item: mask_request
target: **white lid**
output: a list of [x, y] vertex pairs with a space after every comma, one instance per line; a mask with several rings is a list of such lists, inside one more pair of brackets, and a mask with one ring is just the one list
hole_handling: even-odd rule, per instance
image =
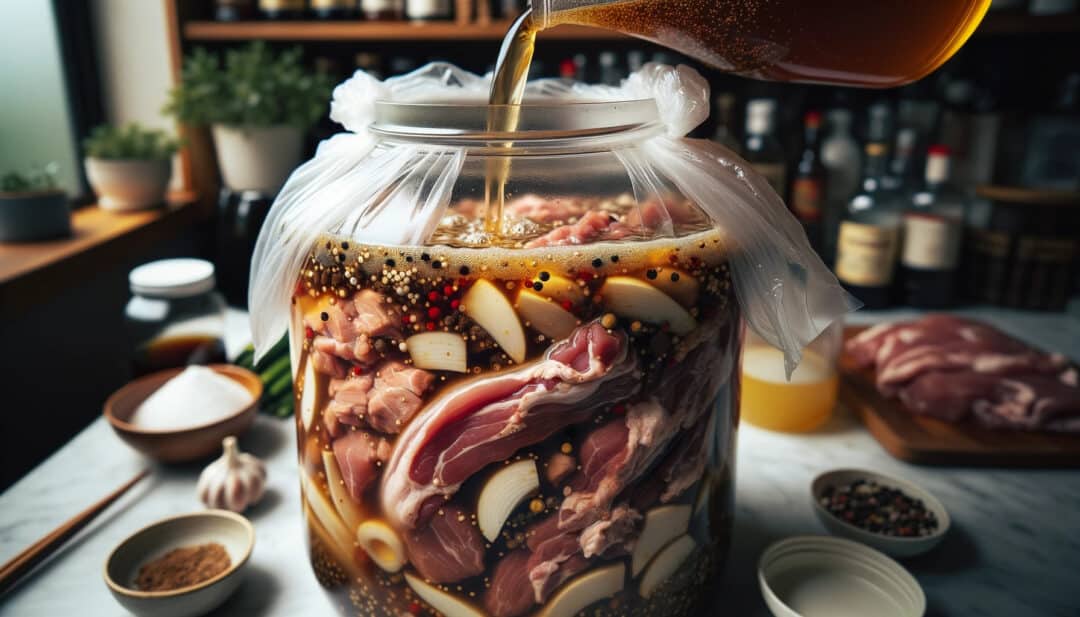
[[214, 265], [209, 261], [191, 258], [180, 258], [155, 261], [137, 267], [129, 273], [129, 286], [133, 294], [169, 298], [181, 298], [195, 296], [211, 291], [215, 285], [215, 276]]
[[926, 608], [925, 595], [918, 583], [900, 564], [876, 550], [851, 540], [821, 536], [797, 536], [774, 543], [767, 548], [759, 561], [758, 574], [759, 583], [767, 605], [776, 617], [850, 617], [873, 615], [880, 617], [922, 617]]

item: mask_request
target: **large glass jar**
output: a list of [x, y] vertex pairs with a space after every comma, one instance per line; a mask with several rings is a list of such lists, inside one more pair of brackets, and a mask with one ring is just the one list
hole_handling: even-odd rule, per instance
[[703, 80], [689, 69], [648, 65], [617, 89], [590, 90], [547, 81], [526, 90], [526, 105], [505, 109], [461, 101], [460, 91], [487, 93], [484, 79], [438, 63], [382, 84], [360, 73], [336, 91], [332, 115], [351, 131], [324, 142], [315, 158], [294, 173], [271, 210], [253, 256], [251, 306], [255, 346], [261, 351], [288, 325], [297, 387], [297, 430], [306, 526], [314, 571], [343, 614], [481, 616], [702, 615], [730, 543], [741, 345], [746, 320], [768, 341], [785, 347], [790, 371], [801, 348], [847, 306], [835, 280], [812, 252], [801, 229], [761, 178], [725, 149], [679, 137], [703, 119], [709, 96]]

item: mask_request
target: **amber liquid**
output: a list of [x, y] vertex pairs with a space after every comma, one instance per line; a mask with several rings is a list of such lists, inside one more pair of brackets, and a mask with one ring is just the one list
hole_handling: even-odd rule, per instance
[[619, 31], [666, 46], [724, 71], [760, 79], [883, 88], [908, 84], [930, 73], [957, 51], [972, 33], [991, 3], [987, 0], [823, 0], [812, 2], [801, 0], [629, 0], [554, 12], [545, 27], [561, 24], [579, 24]]
[[203, 365], [226, 362], [226, 353], [223, 340], [219, 337], [206, 335], [187, 335], [155, 338], [137, 351], [133, 360], [133, 369], [136, 376], [152, 373], [163, 369], [183, 367], [194, 364]]

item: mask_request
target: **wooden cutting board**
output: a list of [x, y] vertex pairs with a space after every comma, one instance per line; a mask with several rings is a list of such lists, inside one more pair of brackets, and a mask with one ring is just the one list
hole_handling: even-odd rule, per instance
[[[1080, 467], [1080, 436], [1041, 432], [987, 429], [970, 421], [952, 423], [913, 414], [905, 410], [897, 399], [886, 399], [879, 394], [874, 385], [874, 371], [870, 369], [856, 370], [851, 360], [842, 354], [839, 363], [839, 399], [855, 412], [878, 442], [896, 458], [916, 464], [1018, 467]], [[845, 340], [866, 328], [850, 327], [845, 330]]]

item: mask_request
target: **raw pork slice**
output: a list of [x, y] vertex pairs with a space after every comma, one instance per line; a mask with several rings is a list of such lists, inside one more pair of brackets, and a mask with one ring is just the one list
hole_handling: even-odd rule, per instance
[[639, 387], [636, 358], [629, 353], [625, 334], [610, 332], [595, 322], [578, 327], [567, 339], [553, 346], [543, 360], [517, 370], [464, 383], [427, 406], [400, 436], [386, 472], [380, 494], [389, 520], [398, 529], [411, 529], [440, 502], [454, 494], [465, 480], [488, 464], [508, 459], [518, 449], [541, 441], [567, 425], [581, 422], [616, 402], [633, 396]]
[[479, 530], [466, 511], [454, 504], [446, 504], [439, 509], [424, 528], [403, 534], [403, 538], [410, 561], [420, 574], [430, 581], [438, 583], [456, 582], [480, 574], [484, 568], [484, 542]]
[[999, 380], [986, 395], [973, 403], [973, 410], [979, 421], [988, 426], [1029, 430], [1040, 429], [1061, 432], [1080, 432], [1080, 389], [1060, 377], [1041, 375], [1024, 375]]
[[343, 481], [351, 496], [358, 502], [362, 502], [362, 492], [378, 478], [379, 465], [389, 458], [391, 447], [385, 438], [364, 430], [352, 430], [333, 441], [332, 448], [339, 465]]

